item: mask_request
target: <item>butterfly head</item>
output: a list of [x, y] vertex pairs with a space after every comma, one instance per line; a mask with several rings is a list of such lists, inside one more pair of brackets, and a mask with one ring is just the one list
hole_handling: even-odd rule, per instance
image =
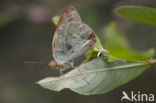
[[56, 69], [58, 65], [56, 61], [55, 60], [51, 60], [53, 61], [50, 61], [48, 65], [51, 67]]

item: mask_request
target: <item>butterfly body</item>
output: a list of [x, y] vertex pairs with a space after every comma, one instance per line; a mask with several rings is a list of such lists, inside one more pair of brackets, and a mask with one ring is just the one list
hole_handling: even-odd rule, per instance
[[69, 68], [74, 66], [74, 60], [81, 56], [82, 55], [84, 55], [95, 43], [96, 42], [94, 33], [90, 27], [81, 21], [81, 19], [78, 13], [75, 8], [71, 7], [68, 7], [61, 16], [57, 25], [53, 40], [52, 44], [52, 48], [54, 61], [50, 62], [49, 65], [53, 67], [59, 65], [63, 66], [65, 68]]

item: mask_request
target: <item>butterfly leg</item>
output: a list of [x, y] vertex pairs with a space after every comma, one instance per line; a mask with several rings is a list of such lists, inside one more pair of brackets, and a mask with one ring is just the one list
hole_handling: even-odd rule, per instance
[[64, 75], [63, 71], [66, 69], [60, 69], [59, 71], [62, 77]]
[[66, 69], [59, 69], [59, 71], [61, 75], [62, 81], [63, 83], [62, 84], [64, 89], [66, 86], [66, 82], [64, 80], [65, 76], [64, 78], [64, 73], [62, 72]]

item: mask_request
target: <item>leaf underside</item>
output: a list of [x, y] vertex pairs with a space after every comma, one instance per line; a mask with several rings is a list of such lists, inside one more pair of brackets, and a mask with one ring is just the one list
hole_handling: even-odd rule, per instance
[[107, 63], [107, 62], [103, 57], [99, 57], [101, 58], [94, 59], [87, 63], [83, 64], [71, 71], [64, 75], [60, 77], [52, 77], [46, 78], [36, 83], [38, 84], [45, 88], [55, 91], [60, 91], [63, 89], [67, 88], [80, 94], [86, 95], [101, 94], [108, 92], [117, 87], [126, 83], [136, 77], [148, 68], [150, 67], [150, 64], [143, 62], [134, 62], [116, 61], [111, 63]]

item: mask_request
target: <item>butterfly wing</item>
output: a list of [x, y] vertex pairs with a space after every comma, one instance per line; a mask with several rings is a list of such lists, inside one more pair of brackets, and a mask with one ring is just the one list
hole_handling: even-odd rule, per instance
[[71, 7], [68, 7], [63, 13], [61, 16], [57, 25], [53, 40], [52, 46], [53, 52], [53, 56], [56, 62], [61, 65], [70, 65], [72, 60], [80, 56], [81, 55], [85, 54], [91, 47], [95, 42], [95, 36], [91, 28], [89, 28], [86, 24], [82, 23], [81, 19], [78, 13], [75, 8]]
[[53, 56], [57, 62], [59, 64], [66, 65], [70, 65], [70, 62], [74, 59], [84, 54], [92, 47], [95, 42], [95, 36], [91, 28], [89, 27], [85, 24], [80, 21], [78, 22], [74, 21], [70, 21], [70, 22], [63, 23], [58, 29], [55, 33], [56, 33], [55, 48], [53, 48]]
[[81, 18], [77, 11], [74, 7], [71, 6], [67, 8], [62, 14], [60, 18], [56, 27], [56, 30], [53, 38], [52, 46], [53, 56], [55, 56], [54, 49], [55, 49], [55, 45], [56, 37], [58, 33], [55, 33], [57, 32], [59, 27], [60, 27], [60, 25], [69, 21], [81, 21]]
[[75, 8], [71, 6], [67, 8], [62, 14], [58, 22], [56, 29], [56, 31], [58, 27], [63, 23], [74, 20], [75, 21], [81, 21], [81, 18], [79, 14]]

